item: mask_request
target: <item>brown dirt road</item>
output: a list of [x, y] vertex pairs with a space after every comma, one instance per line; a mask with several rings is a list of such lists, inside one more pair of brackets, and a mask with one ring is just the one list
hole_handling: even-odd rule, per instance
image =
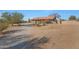
[[[47, 42], [49, 43], [46, 43], [42, 45], [43, 44], [39, 45], [43, 48], [48, 48], [48, 49], [52, 48], [50, 49], [55, 48], [61, 49], [70, 48], [79, 48], [79, 22], [73, 21], [67, 21], [63, 22], [63, 24], [55, 24], [49, 25], [45, 27], [43, 27], [43, 29], [36, 28], [36, 31], [34, 27], [34, 29], [31, 29], [33, 30], [28, 32], [30, 32], [35, 36], [39, 36], [37, 37], [43, 36], [47, 37], [49, 41]], [[42, 27], [41, 26], [41, 28], [42, 28]]]

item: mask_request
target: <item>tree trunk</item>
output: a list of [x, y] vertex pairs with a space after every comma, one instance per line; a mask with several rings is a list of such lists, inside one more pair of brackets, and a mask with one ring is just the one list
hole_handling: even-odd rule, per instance
[[56, 24], [58, 24], [58, 21], [56, 19]]

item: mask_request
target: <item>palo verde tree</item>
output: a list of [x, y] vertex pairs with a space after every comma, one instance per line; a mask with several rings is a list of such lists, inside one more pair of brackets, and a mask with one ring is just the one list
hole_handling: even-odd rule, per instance
[[6, 19], [8, 23], [11, 23], [11, 17], [9, 12], [3, 12], [1, 16], [2, 17]]
[[13, 25], [14, 24], [20, 24], [18, 23], [22, 22], [23, 16], [24, 18], [23, 14], [16, 12], [11, 13], [7, 12], [3, 12], [5, 13], [2, 13], [2, 18], [3, 16], [6, 20], [7, 18], [8, 23]]
[[6, 29], [8, 26], [8, 21], [4, 18], [1, 17], [0, 20], [0, 33], [2, 33], [2, 31]]
[[16, 12], [11, 13], [9, 12], [5, 12], [1, 14], [0, 21], [0, 33], [4, 30], [10, 25], [8, 24], [13, 24], [11, 25], [15, 24], [19, 24], [22, 20], [24, 16], [20, 13]]
[[13, 12], [11, 16], [12, 21], [14, 24], [18, 24], [22, 22], [24, 20], [22, 20], [24, 16], [23, 15], [22, 13], [14, 12]]

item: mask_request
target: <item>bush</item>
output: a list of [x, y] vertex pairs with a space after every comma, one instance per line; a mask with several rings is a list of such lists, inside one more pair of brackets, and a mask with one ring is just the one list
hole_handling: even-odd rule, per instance
[[72, 15], [72, 16], [69, 17], [69, 19], [70, 21], [75, 20], [77, 20], [77, 17]]
[[0, 20], [0, 33], [8, 27], [8, 23], [7, 20], [1, 19]]

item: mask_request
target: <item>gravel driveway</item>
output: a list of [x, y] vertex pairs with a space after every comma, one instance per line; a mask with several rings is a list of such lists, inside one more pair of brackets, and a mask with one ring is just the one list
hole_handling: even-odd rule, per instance
[[[19, 44], [27, 41], [31, 39], [30, 38], [33, 36], [30, 36], [30, 34], [26, 32], [30, 29], [31, 29], [31, 27], [25, 26], [17, 26], [19, 27], [15, 26], [17, 27], [13, 27], [6, 29], [9, 31], [7, 32], [6, 32], [4, 36], [0, 37], [0, 48], [7, 48], [15, 46]], [[24, 44], [20, 45], [20, 47], [15, 47], [18, 48], [22, 48], [23, 46], [22, 45]]]

